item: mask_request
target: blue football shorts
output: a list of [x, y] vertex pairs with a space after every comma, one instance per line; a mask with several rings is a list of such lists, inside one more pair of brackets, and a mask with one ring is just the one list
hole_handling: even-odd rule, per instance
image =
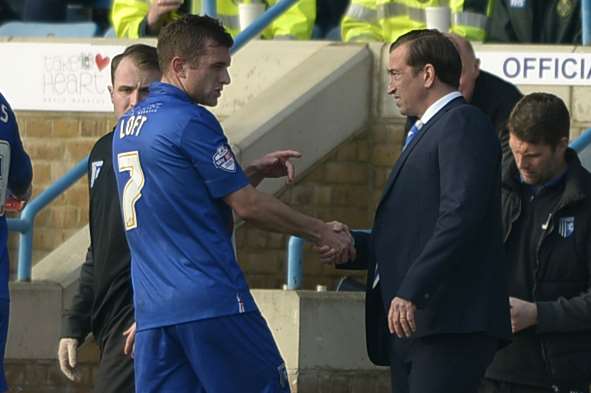
[[260, 313], [257, 311], [138, 331], [136, 335], [135, 355], [134, 359], [136, 391], [143, 393], [290, 393], [286, 368], [266, 322]]

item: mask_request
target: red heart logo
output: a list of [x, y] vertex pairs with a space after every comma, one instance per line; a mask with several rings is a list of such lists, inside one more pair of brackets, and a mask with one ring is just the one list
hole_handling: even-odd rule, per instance
[[108, 56], [104, 56], [104, 58], [101, 54], [97, 54], [95, 57], [95, 62], [99, 70], [100, 71], [101, 71], [106, 67], [108, 66], [110, 62], [110, 58]]

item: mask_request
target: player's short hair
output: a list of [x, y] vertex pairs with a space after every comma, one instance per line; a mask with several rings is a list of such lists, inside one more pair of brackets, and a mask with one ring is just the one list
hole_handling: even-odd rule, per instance
[[508, 121], [509, 132], [522, 141], [534, 144], [545, 144], [555, 148], [564, 137], [569, 138], [570, 116], [567, 107], [560, 98], [552, 94], [539, 92], [527, 95], [523, 97], [517, 102], [510, 115]]
[[159, 70], [158, 56], [156, 48], [145, 44], [135, 44], [128, 47], [121, 53], [117, 55], [112, 59], [111, 66], [111, 82], [114, 84], [116, 70], [123, 59], [129, 57], [133, 60], [134, 64], [141, 70]]
[[442, 82], [456, 89], [458, 88], [462, 69], [462, 63], [457, 49], [450, 39], [440, 32], [433, 29], [425, 29], [421, 30], [413, 30], [401, 36], [390, 45], [390, 53], [397, 48], [403, 45], [408, 45], [408, 57], [406, 61], [409, 66], [412, 67], [415, 73], [419, 71], [427, 64], [431, 64], [434, 68], [438, 79]]
[[161, 29], [158, 39], [158, 44], [157, 46], [160, 68], [163, 72], [167, 71], [169, 65], [172, 59], [177, 56], [184, 58], [193, 63], [199, 60], [199, 58], [204, 52], [207, 46], [212, 44], [229, 48], [233, 45], [233, 40], [231, 36], [224, 28], [221, 23], [217, 20], [208, 16], [190, 15], [185, 15], [179, 19], [170, 23]]

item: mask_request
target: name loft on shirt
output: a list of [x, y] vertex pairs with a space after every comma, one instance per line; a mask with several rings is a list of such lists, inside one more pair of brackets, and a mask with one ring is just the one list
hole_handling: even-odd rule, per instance
[[147, 116], [141, 115], [133, 115], [121, 120], [120, 131], [120, 140], [127, 136], [139, 136], [140, 133], [143, 126], [146, 122], [148, 120]]

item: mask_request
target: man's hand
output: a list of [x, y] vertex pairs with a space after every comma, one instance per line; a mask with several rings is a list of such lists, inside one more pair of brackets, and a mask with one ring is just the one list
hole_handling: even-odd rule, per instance
[[129, 356], [132, 358], [134, 357], [135, 341], [136, 327], [136, 323], [134, 322], [123, 334], [126, 338], [123, 351], [125, 355]]
[[161, 24], [163, 16], [170, 12], [178, 10], [183, 3], [183, 0], [156, 0], [151, 3], [148, 13], [147, 18], [147, 23], [150, 31], [154, 33], [158, 33]]
[[76, 369], [77, 363], [77, 356], [78, 340], [73, 338], [63, 338], [59, 340], [58, 357], [60, 369], [65, 376], [72, 381], [78, 382], [81, 380], [81, 376], [80, 371]]
[[267, 154], [251, 162], [245, 169], [245, 173], [249, 178], [251, 183], [255, 188], [265, 178], [277, 178], [287, 176], [287, 183], [293, 182], [295, 178], [295, 168], [290, 159], [299, 158], [302, 156], [300, 152], [293, 150], [279, 150]]
[[393, 334], [400, 338], [405, 337], [409, 337], [416, 332], [415, 314], [416, 306], [410, 301], [397, 297], [395, 297], [391, 302], [388, 314], [388, 325], [390, 333]]
[[354, 240], [347, 225], [336, 221], [332, 221], [327, 224], [332, 232], [341, 236], [347, 243], [347, 247], [340, 250], [321, 241], [318, 245], [315, 246], [315, 250], [319, 253], [321, 262], [331, 264], [340, 264], [355, 259], [356, 253], [354, 242]]
[[520, 331], [537, 324], [537, 305], [534, 303], [525, 301], [518, 298], [510, 297], [509, 299], [510, 305], [511, 327], [514, 334]]

